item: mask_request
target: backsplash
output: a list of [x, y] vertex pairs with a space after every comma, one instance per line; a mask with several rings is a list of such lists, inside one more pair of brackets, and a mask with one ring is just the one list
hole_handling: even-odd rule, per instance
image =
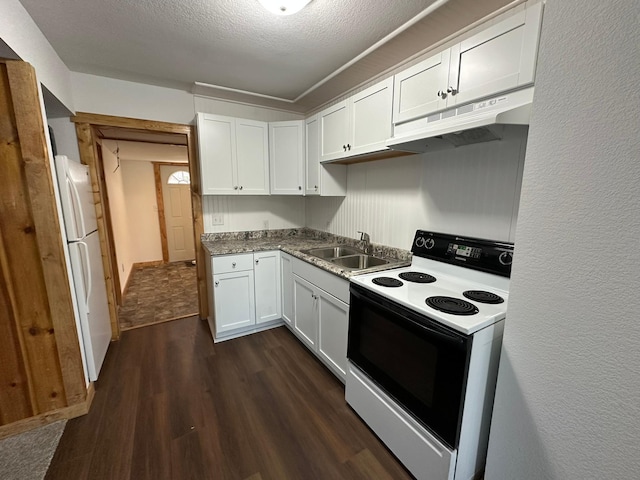
[[526, 144], [527, 127], [510, 127], [502, 140], [423, 154], [351, 165], [348, 169], [347, 197], [343, 198], [307, 197], [305, 226], [353, 238], [359, 238], [357, 230], [370, 233], [371, 241], [400, 248], [409, 248], [416, 229], [422, 229], [506, 241], [514, 241]]

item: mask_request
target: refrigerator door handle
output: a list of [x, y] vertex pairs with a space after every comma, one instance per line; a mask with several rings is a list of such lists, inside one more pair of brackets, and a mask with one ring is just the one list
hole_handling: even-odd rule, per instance
[[88, 245], [84, 242], [81, 241], [77, 242], [78, 246], [82, 246], [81, 250], [83, 251], [84, 257], [84, 262], [83, 269], [86, 273], [85, 278], [86, 285], [85, 293], [86, 297], [85, 299], [86, 309], [87, 313], [90, 313], [89, 303], [89, 299], [91, 295], [92, 285], [92, 276]]
[[84, 238], [87, 232], [86, 231], [84, 217], [81, 205], [81, 198], [76, 185], [70, 178], [67, 178], [67, 182], [70, 187], [69, 189], [70, 193], [72, 207], [74, 212], [74, 219], [78, 219], [79, 216], [79, 222], [76, 221], [76, 233], [78, 238]]

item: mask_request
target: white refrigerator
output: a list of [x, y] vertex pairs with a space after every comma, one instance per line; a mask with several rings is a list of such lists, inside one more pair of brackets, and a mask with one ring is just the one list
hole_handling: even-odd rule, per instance
[[65, 156], [56, 156], [55, 161], [72, 272], [73, 281], [75, 288], [81, 333], [85, 356], [88, 376], [91, 382], [97, 379], [111, 339], [111, 328], [104, 273], [91, 184], [88, 167], [70, 160]]

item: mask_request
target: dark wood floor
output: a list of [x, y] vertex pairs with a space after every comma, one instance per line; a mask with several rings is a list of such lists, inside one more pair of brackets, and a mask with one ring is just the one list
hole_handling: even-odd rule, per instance
[[278, 479], [407, 479], [412, 478], [346, 404], [343, 386], [283, 327], [214, 345], [205, 322], [194, 317], [124, 332], [120, 341], [111, 344], [101, 375], [91, 411], [85, 416], [69, 421], [46, 476], [48, 480], [155, 479], [236, 479], [259, 480]]

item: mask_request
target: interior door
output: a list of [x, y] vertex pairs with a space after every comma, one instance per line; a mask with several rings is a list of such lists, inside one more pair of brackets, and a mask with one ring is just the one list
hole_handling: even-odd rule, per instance
[[186, 164], [177, 166], [173, 165], [161, 165], [160, 170], [166, 228], [168, 253], [170, 262], [190, 260], [195, 259], [195, 252], [191, 203], [190, 183], [186, 183], [189, 177], [188, 167]]

